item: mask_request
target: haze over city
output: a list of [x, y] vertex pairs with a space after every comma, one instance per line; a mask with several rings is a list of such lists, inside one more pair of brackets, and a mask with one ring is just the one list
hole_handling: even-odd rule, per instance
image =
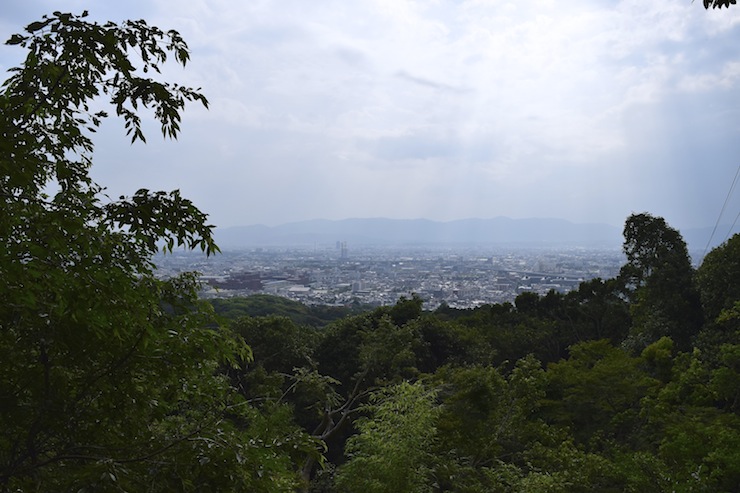
[[[645, 211], [662, 216], [676, 228], [707, 227], [716, 223], [740, 160], [740, 9], [704, 10], [702, 3], [687, 0], [657, 1], [494, 2], [472, 1], [357, 1], [175, 2], [171, 0], [122, 2], [7, 0], [0, 15], [0, 36], [4, 40], [47, 12], [89, 10], [91, 18], [102, 22], [141, 18], [164, 29], [178, 29], [193, 51], [186, 69], [165, 65], [162, 78], [201, 88], [212, 104], [209, 110], [190, 104], [184, 114], [179, 142], [162, 141], [156, 125], [146, 124], [148, 143], [130, 145], [120, 121], [112, 116], [98, 133], [92, 175], [114, 197], [141, 189], [180, 189], [220, 227], [356, 217], [421, 218], [443, 221], [467, 218], [552, 217], [619, 226], [630, 213]], [[22, 62], [23, 49], [0, 47], [0, 72]], [[740, 192], [731, 194], [721, 222], [731, 224], [740, 210]]]

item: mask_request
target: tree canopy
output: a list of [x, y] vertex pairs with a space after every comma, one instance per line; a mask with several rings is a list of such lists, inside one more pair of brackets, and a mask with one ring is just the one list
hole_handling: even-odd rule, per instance
[[206, 215], [178, 192], [140, 190], [112, 201], [88, 175], [93, 162], [94, 132], [106, 118], [105, 103], [123, 120], [133, 142], [143, 141], [141, 108], [151, 107], [165, 137], [177, 138], [183, 105], [208, 102], [198, 90], [156, 80], [160, 65], [171, 58], [184, 66], [190, 54], [179, 34], [135, 21], [98, 25], [76, 15], [55, 12], [8, 41], [28, 51], [26, 58], [0, 89], [0, 240], [0, 387], [0, 491], [252, 491], [263, 492], [416, 491], [447, 492], [736, 491], [740, 478], [740, 283], [737, 235], [710, 253], [695, 272], [680, 234], [661, 218], [645, 213], [629, 216], [624, 229], [626, 262], [618, 278], [587, 280], [572, 292], [524, 293], [513, 302], [462, 310], [446, 307], [427, 313], [419, 296], [362, 312], [309, 309], [267, 298], [208, 303], [198, 299], [197, 273], [160, 279], [152, 255], [179, 247], [218, 253]]
[[705, 9], [709, 9], [710, 5], [713, 9], [725, 7], [728, 8], [731, 4], [734, 5], [737, 3], [736, 0], [703, 0], [703, 4]]
[[633, 333], [643, 346], [651, 343], [663, 336], [669, 335], [684, 349], [688, 348], [692, 338], [699, 332], [703, 319], [699, 295], [695, 286], [694, 273], [685, 243], [680, 233], [668, 225], [663, 218], [642, 213], [629, 216], [625, 222], [623, 249], [628, 260], [621, 270], [620, 275], [629, 288], [632, 299]]
[[[123, 120], [132, 142], [145, 140], [139, 109], [150, 108], [165, 137], [178, 137], [181, 111], [187, 102], [208, 103], [199, 90], [150, 78], [169, 57], [184, 66], [191, 55], [177, 31], [163, 31], [142, 21], [96, 24], [79, 15], [55, 12], [8, 39], [8, 43], [28, 51], [22, 66], [13, 68], [0, 93], [0, 243], [0, 365], [0, 491], [165, 490], [228, 490], [285, 491], [298, 481], [292, 465], [295, 454], [317, 450], [314, 444], [292, 424], [289, 414], [277, 410], [269, 415], [247, 404], [229, 384], [219, 368], [243, 365], [252, 355], [243, 339], [213, 322], [211, 307], [197, 300], [197, 277], [191, 273], [164, 280], [156, 278], [151, 256], [160, 248], [198, 248], [209, 254], [218, 252], [205, 214], [177, 192], [139, 190], [131, 196], [110, 201], [88, 174], [93, 162], [94, 133], [108, 114], [101, 107], [106, 101]], [[269, 449], [264, 443], [280, 444]]]

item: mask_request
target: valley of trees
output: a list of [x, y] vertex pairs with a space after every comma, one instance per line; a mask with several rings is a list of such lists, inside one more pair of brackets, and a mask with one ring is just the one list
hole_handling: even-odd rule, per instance
[[151, 260], [158, 250], [182, 247], [218, 254], [206, 216], [178, 192], [139, 191], [113, 201], [90, 177], [94, 132], [108, 115], [99, 108], [106, 99], [134, 141], [143, 141], [140, 108], [150, 108], [165, 137], [176, 138], [185, 103], [208, 103], [199, 90], [155, 80], [161, 64], [171, 58], [185, 66], [190, 53], [177, 32], [160, 30], [141, 21], [99, 25], [78, 16], [58, 12], [30, 25], [8, 42], [27, 49], [27, 59], [4, 84], [0, 93], [0, 194], [2, 198], [0, 270], [0, 492], [38, 491], [475, 492], [734, 492], [740, 483], [740, 234], [710, 252], [694, 270], [681, 235], [661, 218], [646, 213], [630, 215], [624, 226], [625, 264], [617, 278], [590, 280], [571, 293], [522, 294], [513, 302], [460, 310], [444, 307], [425, 313], [417, 296], [372, 311], [310, 308], [271, 298], [200, 301], [195, 273], [161, 281]]

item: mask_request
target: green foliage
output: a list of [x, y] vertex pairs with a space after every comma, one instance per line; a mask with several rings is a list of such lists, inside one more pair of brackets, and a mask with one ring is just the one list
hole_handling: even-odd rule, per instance
[[539, 301], [539, 296], [535, 293], [529, 292], [525, 292], [518, 295], [515, 300], [515, 306], [518, 312], [527, 314], [532, 314], [536, 313]]
[[378, 391], [371, 396], [371, 402], [366, 408], [369, 415], [356, 423], [359, 433], [348, 441], [347, 450], [349, 461], [338, 469], [336, 480], [338, 490], [346, 492], [425, 492], [431, 490], [431, 464], [432, 456], [429, 451], [434, 440], [438, 410], [435, 404], [436, 393], [419, 382], [414, 384], [403, 382]]
[[435, 314], [433, 315], [424, 315], [413, 321], [413, 330], [419, 339], [418, 343], [414, 348], [417, 360], [417, 367], [421, 373], [433, 373], [437, 368], [447, 365], [453, 365], [457, 366], [474, 363], [491, 363], [496, 352], [480, 336], [476, 330], [455, 322], [442, 320]]
[[267, 316], [265, 317], [242, 317], [235, 322], [232, 329], [243, 338], [251, 347], [255, 359], [243, 367], [226, 370], [231, 379], [233, 385], [244, 397], [260, 406], [290, 404], [294, 410], [292, 419], [309, 431], [313, 430], [322, 417], [324, 410], [338, 405], [341, 399], [335, 389], [340, 383], [332, 378], [318, 373], [313, 357], [318, 335], [312, 328], [298, 326], [284, 316]]
[[232, 321], [245, 316], [255, 317], [273, 315], [289, 317], [295, 324], [303, 326], [322, 327], [334, 321], [362, 312], [371, 310], [360, 307], [310, 306], [282, 297], [264, 294], [257, 294], [246, 297], [239, 297], [224, 299], [214, 299], [210, 300], [217, 314]]
[[706, 255], [696, 273], [696, 278], [706, 318], [710, 321], [715, 321], [722, 311], [731, 308], [734, 303], [740, 299], [740, 234], [736, 234], [726, 242], [711, 251]]
[[389, 316], [383, 316], [371, 327], [367, 327], [362, 330], [362, 336], [363, 342], [359, 351], [360, 367], [368, 371], [369, 376], [377, 383], [387, 383], [396, 380], [400, 377], [412, 377], [417, 376], [418, 372], [416, 368], [416, 357], [413, 347], [415, 340], [415, 334], [412, 326], [396, 326]]
[[[180, 113], [187, 101], [198, 101], [207, 106], [207, 99], [196, 90], [175, 84], [163, 83], [140, 75], [152, 72], [159, 73], [159, 67], [171, 53], [177, 62], [185, 65], [189, 58], [187, 45], [176, 31], [164, 32], [141, 21], [127, 21], [119, 25], [108, 23], [102, 26], [85, 21], [86, 13], [78, 16], [57, 12], [27, 26], [26, 33], [13, 35], [8, 43], [26, 48], [28, 54], [22, 67], [11, 69], [13, 76], [4, 83], [1, 99], [3, 140], [2, 191], [33, 201], [49, 179], [54, 178], [63, 190], [71, 188], [81, 190], [92, 185], [86, 171], [91, 164], [92, 141], [85, 131], [93, 132], [107, 115], [105, 111], [92, 112], [90, 102], [97, 96], [106, 96], [118, 115], [122, 117], [133, 141], [144, 140], [140, 117], [136, 114], [140, 106], [153, 109], [154, 117], [160, 122], [163, 135], [175, 138], [179, 131]], [[132, 50], [139, 58], [142, 65], [134, 67], [129, 55]]]
[[624, 285], [619, 279], [611, 279], [605, 280], [596, 278], [581, 283], [577, 291], [570, 292], [566, 297], [566, 304], [568, 308], [568, 317], [576, 322], [574, 331], [575, 339], [572, 343], [609, 338], [615, 344], [619, 344], [627, 336], [629, 327], [631, 323], [628, 305], [624, 299]]
[[397, 303], [389, 309], [389, 314], [393, 323], [398, 326], [402, 326], [410, 321], [418, 318], [422, 313], [423, 300], [418, 295], [414, 294], [410, 300], [402, 296]]
[[542, 297], [532, 293], [523, 293], [516, 298], [516, 308], [508, 303], [497, 305], [485, 305], [475, 309], [455, 312], [454, 321], [467, 328], [471, 339], [477, 342], [471, 345], [480, 349], [476, 352], [471, 350], [468, 363], [492, 364], [497, 365], [515, 361], [531, 353], [545, 363], [556, 361], [567, 356], [567, 348], [576, 343], [596, 339], [608, 338], [615, 344], [620, 344], [628, 332], [630, 323], [629, 304], [624, 300], [623, 285], [619, 280], [612, 279], [608, 280], [595, 279], [581, 284], [578, 290], [565, 295], [552, 291]]
[[238, 395], [218, 369], [241, 366], [252, 354], [242, 338], [214, 323], [212, 307], [198, 301], [196, 275], [188, 274], [160, 281], [155, 275], [152, 257], [160, 244], [169, 252], [177, 245], [217, 253], [205, 215], [178, 193], [139, 191], [131, 197], [109, 202], [89, 176], [93, 147], [92, 134], [107, 114], [90, 109], [104, 96], [123, 120], [133, 140], [144, 140], [137, 109], [149, 107], [166, 137], [178, 136], [181, 111], [187, 101], [208, 102], [198, 91], [141, 76], [158, 71], [169, 55], [184, 66], [190, 55], [177, 31], [164, 32], [141, 21], [99, 25], [74, 15], [57, 12], [30, 25], [8, 42], [29, 51], [23, 66], [13, 69], [0, 94], [0, 242], [0, 277], [0, 489], [4, 491], [88, 491], [92, 490], [149, 491], [289, 491], [298, 484], [294, 456], [316, 450], [316, 444], [294, 426], [286, 412], [262, 413]]
[[[415, 377], [420, 373], [417, 367], [417, 354], [421, 353], [423, 344], [419, 337], [420, 328], [417, 319], [412, 319], [400, 326], [393, 322], [393, 308], [379, 308], [370, 313], [346, 318], [332, 324], [326, 328], [315, 354], [321, 372], [335, 378], [346, 385], [360, 378], [365, 380], [370, 384], [382, 384]], [[407, 300], [400, 300], [402, 310], [394, 313], [406, 313]]]
[[631, 214], [626, 220], [623, 233], [624, 239], [623, 250], [627, 258], [627, 264], [629, 280], [639, 286], [644, 285], [652, 275], [664, 268], [669, 264], [674, 264], [679, 267], [683, 266], [688, 258], [686, 246], [679, 232], [667, 225], [663, 218], [653, 216], [647, 213]]
[[[419, 363], [426, 355], [424, 342], [420, 336], [421, 303], [417, 297], [411, 300], [401, 299], [395, 307], [377, 309], [370, 313], [346, 318], [332, 324], [321, 332], [321, 339], [314, 354], [317, 367], [310, 370], [317, 376], [333, 383], [323, 388], [325, 398], [316, 393], [316, 404], [312, 406], [297, 399], [301, 407], [318, 410], [318, 420], [311, 428], [313, 435], [325, 440], [328, 447], [327, 457], [341, 462], [344, 443], [353, 432], [353, 423], [369, 393], [381, 386], [389, 386], [420, 375]], [[309, 476], [309, 471], [304, 468], [304, 476]], [[395, 322], [403, 322], [400, 326]]]
[[626, 285], [632, 287], [632, 309], [634, 345], [640, 349], [663, 336], [670, 336], [680, 349], [686, 350], [690, 347], [693, 338], [699, 331], [703, 322], [703, 316], [698, 292], [694, 285], [694, 274], [687, 251], [686, 245], [678, 231], [668, 226], [663, 218], [644, 213], [631, 215], [625, 223], [623, 249], [627, 257], [627, 263], [620, 274]]
[[312, 362], [312, 356], [318, 335], [312, 328], [298, 326], [285, 316], [272, 315], [263, 317], [243, 317], [235, 321], [232, 326], [232, 330], [241, 336], [251, 347], [254, 357], [254, 364], [262, 367], [269, 371], [288, 373], [295, 367], [310, 366]]
[[694, 350], [692, 354], [683, 353], [674, 358], [672, 379], [655, 395], [650, 397], [642, 404], [657, 443], [657, 455], [667, 466], [673, 487], [678, 491], [733, 491], [740, 480], [740, 471], [737, 452], [740, 441], [740, 419], [737, 412], [737, 403], [740, 396], [737, 382], [739, 365], [737, 346], [724, 345], [718, 368], [716, 363], [709, 364], [699, 350]]
[[[411, 300], [401, 300], [397, 306], [338, 321], [319, 333], [320, 341], [314, 354], [320, 371], [308, 380], [331, 379], [324, 391], [334, 402], [315, 395], [318, 409], [348, 409], [347, 402], [372, 389], [390, 389], [400, 381], [425, 376], [438, 390], [434, 405], [435, 413], [434, 436], [427, 454], [410, 466], [424, 471], [425, 488], [434, 491], [484, 492], [495, 491], [669, 491], [685, 489], [724, 491], [735, 480], [734, 449], [738, 435], [733, 417], [738, 401], [738, 358], [733, 336], [740, 310], [726, 308], [716, 320], [715, 351], [695, 361], [670, 337], [661, 333], [683, 334], [674, 323], [683, 308], [676, 297], [693, 289], [692, 271], [684, 260], [682, 242], [660, 220], [653, 236], [651, 219], [641, 241], [661, 245], [666, 238], [679, 243], [665, 247], [663, 262], [655, 259], [640, 283], [627, 266], [620, 278], [587, 281], [571, 294], [521, 295], [515, 304], [489, 305], [469, 310], [441, 309], [433, 313], [422, 313]], [[339, 468], [317, 476], [315, 491], [378, 490], [408, 488], [375, 471], [381, 453], [360, 459], [347, 453], [354, 445], [341, 452], [344, 439], [370, 447], [360, 437], [358, 421], [332, 436], [329, 456]], [[670, 317], [661, 317], [662, 329], [646, 331], [644, 307], [668, 310]], [[633, 347], [637, 335], [645, 337], [638, 356], [624, 348]], [[690, 442], [704, 440], [710, 445], [690, 451]], [[638, 328], [628, 337], [633, 311]], [[365, 420], [373, 420], [372, 406], [366, 408]], [[330, 411], [324, 417], [339, 416], [346, 415]], [[552, 362], [544, 371], [539, 361]]]
[[664, 336], [654, 343], [650, 345], [642, 352], [641, 357], [645, 363], [650, 375], [665, 383], [671, 379], [675, 353], [673, 341], [668, 337]]
[[508, 393], [507, 382], [494, 367], [471, 367], [469, 368], [443, 368], [434, 376], [443, 390], [440, 396], [443, 400], [444, 404], [439, 426], [441, 438], [446, 448], [455, 452], [473, 467], [499, 458], [506, 447], [505, 443], [513, 438], [511, 434], [511, 423], [516, 409], [511, 406], [512, 400]]
[[525, 454], [527, 466], [520, 471], [518, 481], [514, 482], [512, 491], [523, 492], [560, 492], [564, 493], [577, 492], [587, 493], [595, 491], [608, 492], [614, 492], [623, 491], [621, 478], [611, 461], [597, 454], [585, 452], [574, 444], [571, 438], [565, 437], [558, 437], [554, 434], [552, 443], [535, 443]]
[[[641, 400], [657, 383], [640, 369], [640, 359], [631, 357], [621, 349], [613, 347], [607, 340], [580, 343], [570, 348], [570, 359], [549, 365], [547, 374], [549, 382], [549, 397], [551, 401], [549, 416], [554, 423], [568, 426], [579, 443], [586, 444], [594, 440], [615, 439], [628, 443], [640, 429], [639, 407]], [[591, 443], [593, 447], [600, 443]]]
[[[29, 52], [23, 66], [12, 70], [0, 93], [0, 236], [5, 247], [0, 254], [0, 491], [292, 491], [296, 490], [509, 492], [574, 491], [734, 491], [740, 482], [740, 321], [738, 236], [708, 254], [694, 278], [683, 239], [661, 219], [647, 214], [632, 215], [626, 222], [624, 250], [628, 260], [618, 279], [590, 280], [568, 295], [523, 293], [515, 302], [457, 311], [446, 307], [424, 314], [421, 298], [402, 299], [395, 305], [353, 315], [262, 296], [208, 303], [197, 300], [197, 276], [191, 273], [164, 280], [156, 277], [152, 257], [161, 248], [170, 253], [176, 246], [217, 253], [206, 215], [178, 193], [144, 190], [111, 202], [89, 176], [93, 147], [92, 134], [107, 115], [90, 109], [106, 97], [134, 141], [144, 139], [139, 109], [150, 108], [165, 137], [176, 138], [185, 102], [208, 103], [199, 91], [151, 79], [169, 56], [184, 65], [190, 55], [179, 34], [149, 26], [143, 21], [98, 25], [71, 14], [54, 13], [9, 40]], [[310, 484], [313, 473], [324, 464], [323, 452], [333, 462]], [[233, 328], [222, 327], [215, 312], [232, 322]]]
[[469, 364], [498, 365], [515, 361], [530, 353], [535, 353], [538, 358], [546, 360], [554, 352], [557, 356], [560, 346], [556, 333], [558, 329], [554, 320], [544, 317], [539, 317], [536, 313], [536, 304], [539, 298], [535, 293], [525, 298], [532, 301], [531, 312], [527, 310], [515, 310], [511, 304], [495, 305], [487, 305], [468, 311], [456, 319], [458, 323], [468, 328], [476, 342], [479, 350], [472, 352], [474, 358], [466, 362]]
[[544, 395], [545, 377], [540, 362], [531, 356], [518, 361], [514, 369], [506, 377], [501, 371], [491, 367], [475, 366], [464, 368], [442, 367], [433, 377], [433, 381], [440, 389], [441, 408], [437, 428], [437, 439], [434, 449], [437, 455], [435, 477], [441, 491], [475, 492], [480, 491], [517, 491], [513, 486], [523, 474], [518, 465], [524, 462], [523, 454], [532, 444], [538, 442], [547, 432], [545, 423], [536, 416]]
[[315, 357], [323, 374], [329, 375], [341, 382], [348, 388], [358, 378], [365, 373], [362, 367], [360, 359], [360, 349], [363, 343], [363, 327], [372, 327], [373, 321], [371, 315], [361, 315], [343, 319], [332, 324], [326, 328], [322, 338], [316, 349]]

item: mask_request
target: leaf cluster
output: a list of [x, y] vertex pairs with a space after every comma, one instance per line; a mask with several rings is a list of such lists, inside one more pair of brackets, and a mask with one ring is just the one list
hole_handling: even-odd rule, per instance
[[711, 6], [713, 9], [725, 7], [728, 8], [731, 4], [734, 5], [736, 4], [736, 0], [703, 0], [703, 4], [705, 9], [707, 9]]
[[199, 248], [209, 254], [218, 252], [206, 215], [178, 192], [139, 192], [112, 202], [89, 176], [94, 147], [92, 136], [108, 113], [100, 108], [107, 102], [123, 120], [133, 141], [144, 140], [140, 110], [150, 107], [166, 138], [179, 135], [180, 114], [186, 102], [208, 102], [197, 90], [148, 78], [171, 56], [183, 66], [189, 58], [187, 46], [176, 31], [163, 31], [142, 21], [99, 24], [86, 21], [87, 13], [76, 15], [56, 12], [11, 37], [8, 43], [28, 51], [23, 65], [14, 69], [0, 91], [0, 243], [0, 369], [0, 491], [203, 491], [291, 491], [299, 484], [296, 463], [320, 447], [294, 424], [290, 414], [279, 408], [269, 413], [253, 406], [238, 393], [223, 371], [242, 367], [253, 358], [245, 339], [217, 322], [211, 306], [198, 300], [198, 275], [189, 272], [166, 280], [158, 277], [151, 257], [160, 248], [170, 252], [176, 247]]
[[[325, 390], [339, 400], [322, 400], [327, 417], [350, 396], [360, 395], [358, 410], [344, 423], [349, 428], [327, 441], [329, 466], [324, 473], [314, 475], [313, 491], [569, 491], [732, 491], [738, 480], [735, 453], [740, 434], [737, 418], [738, 389], [737, 340], [737, 304], [730, 301], [737, 283], [731, 256], [735, 238], [711, 255], [696, 287], [691, 266], [680, 276], [673, 276], [672, 265], [684, 266], [685, 248], [679, 234], [659, 220], [646, 215], [630, 218], [636, 227], [628, 232], [637, 265], [652, 263], [641, 287], [624, 278], [588, 280], [570, 294], [522, 295], [512, 304], [491, 305], [463, 311], [444, 307], [432, 313], [410, 310], [409, 300], [400, 300], [396, 306], [341, 320], [321, 330], [314, 354], [314, 379], [323, 374], [334, 380]], [[642, 345], [634, 344], [636, 329], [644, 330], [645, 320], [633, 307], [642, 303], [688, 314], [673, 296], [698, 288], [703, 300], [721, 300], [722, 315], [689, 332], [643, 333]], [[351, 391], [346, 382], [360, 383], [367, 390], [364, 395]], [[655, 279], [663, 276], [673, 280], [656, 288]], [[731, 262], [726, 274], [718, 265]]]

